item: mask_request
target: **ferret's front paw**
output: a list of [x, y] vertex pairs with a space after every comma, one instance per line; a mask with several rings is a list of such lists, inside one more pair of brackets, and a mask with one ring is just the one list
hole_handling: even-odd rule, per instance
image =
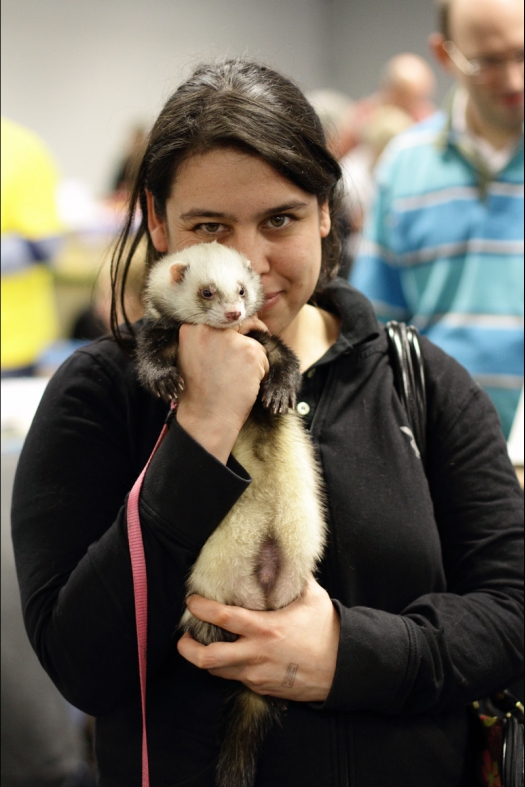
[[274, 382], [267, 381], [262, 383], [262, 395], [261, 397], [263, 405], [274, 415], [286, 413], [289, 408], [295, 408], [296, 400], [296, 394], [295, 390], [287, 390], [282, 388], [282, 386]]
[[154, 395], [169, 403], [172, 401], [177, 401], [184, 388], [184, 382], [182, 378], [174, 369], [168, 373], [158, 376], [150, 382], [150, 386]]

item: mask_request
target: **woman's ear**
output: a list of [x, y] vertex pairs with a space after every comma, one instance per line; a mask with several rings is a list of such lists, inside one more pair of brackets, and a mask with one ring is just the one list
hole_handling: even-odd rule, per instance
[[322, 238], [327, 237], [330, 231], [331, 227], [330, 209], [329, 208], [328, 200], [326, 200], [324, 204], [320, 206], [320, 234]]
[[155, 208], [153, 194], [148, 190], [146, 190], [146, 195], [148, 215], [147, 220], [148, 228], [153, 245], [158, 252], [168, 252], [168, 240], [165, 220], [161, 219], [157, 214]]

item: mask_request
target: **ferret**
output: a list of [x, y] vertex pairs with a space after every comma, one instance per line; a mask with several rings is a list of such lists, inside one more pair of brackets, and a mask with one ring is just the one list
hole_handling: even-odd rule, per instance
[[[231, 452], [252, 478], [251, 484], [204, 544], [187, 580], [186, 595], [195, 593], [222, 603], [257, 610], [274, 610], [288, 605], [302, 594], [309, 575], [314, 571], [321, 556], [325, 540], [324, 506], [320, 475], [310, 438], [293, 409], [301, 380], [298, 358], [279, 337], [255, 329], [248, 334], [266, 347], [271, 372], [261, 383], [259, 396]], [[260, 279], [243, 254], [214, 242], [195, 245], [162, 259], [152, 267], [146, 286], [146, 322], [137, 340], [137, 367], [140, 380], [148, 390], [167, 401], [177, 398], [184, 384], [177, 367], [178, 334], [181, 323], [202, 323], [217, 328], [235, 327], [260, 309], [265, 301]], [[258, 754], [269, 726], [278, 719], [283, 702], [255, 693], [241, 684], [228, 705], [216, 776], [216, 787], [253, 787]], [[205, 646], [216, 641], [234, 641], [238, 637], [212, 624], [198, 620], [186, 608], [179, 627]]]

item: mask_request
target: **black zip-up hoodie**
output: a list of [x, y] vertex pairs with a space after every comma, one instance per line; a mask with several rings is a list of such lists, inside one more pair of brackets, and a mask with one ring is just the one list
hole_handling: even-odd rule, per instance
[[[407, 430], [406, 416], [394, 390], [384, 331], [377, 323], [368, 300], [338, 279], [329, 286], [321, 305], [342, 315], [342, 330], [336, 345], [302, 377], [301, 408], [316, 445], [328, 493], [329, 543], [317, 578], [334, 600], [342, 620], [335, 679], [326, 702], [317, 704], [292, 703], [269, 733], [259, 761], [257, 787], [452, 787], [475, 784], [474, 747], [466, 704], [519, 678], [522, 664], [522, 498], [493, 406], [463, 368], [427, 341], [422, 341], [427, 381], [428, 414], [426, 475]], [[140, 787], [141, 717], [133, 596], [125, 514], [126, 497], [147, 460], [166, 417], [167, 407], [138, 386], [133, 361], [106, 337], [75, 353], [50, 380], [21, 454], [14, 490], [13, 535], [26, 627], [43, 665], [68, 701], [96, 717], [96, 747], [101, 787]], [[151, 787], [211, 787], [217, 754], [220, 715], [230, 684], [188, 664], [176, 650], [186, 575], [204, 542], [251, 481], [234, 458], [224, 467], [173, 422], [146, 475], [140, 509], [147, 565], [149, 602], [147, 720]]]

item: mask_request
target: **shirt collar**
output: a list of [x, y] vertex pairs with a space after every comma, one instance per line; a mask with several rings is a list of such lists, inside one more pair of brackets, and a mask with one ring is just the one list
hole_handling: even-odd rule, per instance
[[469, 129], [467, 125], [466, 114], [468, 95], [467, 91], [463, 87], [458, 87], [455, 92], [452, 100], [451, 113], [451, 128], [455, 133], [457, 139], [467, 139], [474, 147], [489, 171], [494, 174], [502, 170], [512, 158], [516, 147], [516, 142], [514, 141], [502, 149], [495, 148], [492, 144]]

